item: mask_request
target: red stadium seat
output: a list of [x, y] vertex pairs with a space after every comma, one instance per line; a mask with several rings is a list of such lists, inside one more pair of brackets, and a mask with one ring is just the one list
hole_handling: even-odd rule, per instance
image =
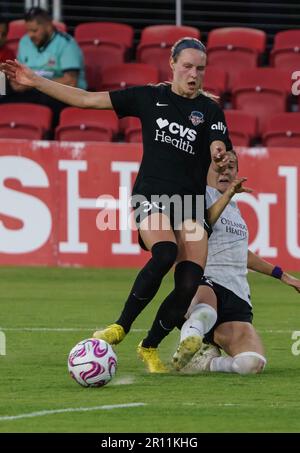
[[234, 85], [236, 77], [240, 71], [258, 66], [259, 58], [265, 50], [266, 44], [266, 33], [260, 30], [249, 28], [233, 27], [213, 29], [208, 36], [207, 50], [208, 56], [208, 64], [217, 66], [226, 71], [229, 77], [229, 88], [232, 89]]
[[151, 83], [156, 84], [158, 81], [158, 69], [153, 66], [141, 63], [124, 63], [114, 66], [110, 67], [104, 70], [102, 74], [102, 78], [101, 89], [106, 91], [119, 89], [127, 87], [141, 85], [145, 85]]
[[50, 108], [45, 106], [27, 103], [14, 103], [10, 104], [0, 104], [0, 138], [15, 138], [22, 139], [39, 140], [45, 138], [47, 133], [51, 129], [52, 113]]
[[300, 29], [296, 30], [289, 30], [278, 32], [275, 36], [274, 42], [274, 46], [271, 52], [270, 59], [270, 65], [280, 68], [284, 68], [286, 70], [295, 71], [300, 69]]
[[280, 114], [276, 115], [270, 118], [267, 122], [263, 132], [263, 142], [264, 146], [295, 147], [300, 147], [300, 112], [287, 112]]
[[159, 69], [159, 80], [162, 81], [170, 80], [171, 76], [171, 70], [169, 65], [170, 49], [177, 40], [188, 36], [200, 39], [200, 32], [197, 28], [185, 26], [167, 25], [154, 25], [146, 27], [142, 30], [141, 39], [137, 51], [137, 61], [154, 65]]
[[265, 123], [274, 114], [286, 111], [287, 96], [291, 89], [291, 83], [290, 74], [275, 68], [258, 68], [252, 70], [241, 72], [233, 90], [233, 98], [232, 100], [234, 109], [242, 110], [258, 117], [258, 125], [259, 135], [262, 131]]
[[[101, 89], [103, 90], [110, 91], [132, 86], [143, 85], [151, 83], [158, 83], [158, 69], [152, 66], [140, 63], [125, 63], [120, 65], [106, 69], [103, 74]], [[128, 117], [120, 119], [120, 130], [126, 133]], [[138, 134], [138, 130], [135, 135], [133, 131], [130, 134], [131, 137], [135, 136], [131, 141], [141, 141], [141, 138], [137, 140]], [[131, 118], [134, 120], [137, 118]]]
[[98, 81], [101, 76], [102, 70], [110, 66], [122, 63], [126, 60], [129, 49], [132, 47], [133, 43], [134, 30], [130, 25], [108, 22], [80, 23], [75, 29], [75, 38], [79, 44], [83, 52], [85, 61], [87, 79], [89, 88], [93, 90], [99, 85]]
[[123, 119], [124, 123], [123, 122], [124, 129], [125, 141], [131, 143], [142, 142], [142, 128], [140, 119], [135, 117], [128, 117]]
[[55, 140], [76, 141], [112, 141], [113, 137], [117, 134], [119, 127], [118, 119], [114, 111], [106, 110], [83, 109], [72, 107], [67, 107], [61, 112], [59, 125], [55, 131]]
[[[14, 20], [9, 22], [9, 26], [7, 39], [7, 43], [11, 49], [12, 48], [17, 54], [18, 44], [21, 37], [27, 33], [26, 25], [25, 24], [25, 20], [21, 19], [19, 20]], [[56, 21], [53, 21], [54, 26], [60, 31], [65, 32], [67, 31], [67, 27], [65, 23]]]
[[250, 146], [252, 141], [257, 135], [257, 120], [255, 116], [242, 111], [234, 110], [224, 110], [227, 125], [229, 130], [229, 134], [232, 142], [234, 146]]
[[215, 95], [221, 97], [226, 92], [227, 82], [227, 75], [225, 71], [220, 68], [213, 66], [206, 66], [205, 73], [203, 85], [203, 89], [210, 92]]

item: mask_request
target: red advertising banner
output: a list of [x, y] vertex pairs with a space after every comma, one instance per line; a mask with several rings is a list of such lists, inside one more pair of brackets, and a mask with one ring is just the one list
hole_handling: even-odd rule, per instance
[[[0, 140], [0, 264], [29, 265], [59, 265], [109, 267], [139, 267], [149, 256], [139, 248], [137, 241], [137, 233], [128, 227], [129, 212], [128, 199], [138, 170], [142, 152], [140, 144], [97, 143]], [[253, 194], [239, 194], [239, 205], [250, 230], [250, 248], [261, 256], [290, 270], [300, 270], [299, 189], [300, 149], [266, 148], [239, 149], [240, 175], [248, 177], [247, 185], [255, 190]]]

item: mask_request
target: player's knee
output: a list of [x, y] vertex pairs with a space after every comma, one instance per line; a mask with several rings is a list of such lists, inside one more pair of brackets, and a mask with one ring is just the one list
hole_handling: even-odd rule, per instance
[[166, 274], [171, 268], [175, 262], [178, 252], [178, 248], [177, 244], [171, 241], [163, 241], [155, 244], [154, 245], [151, 250], [153, 259], [155, 261], [155, 265], [158, 270]]
[[217, 311], [211, 306], [205, 303], [201, 303], [199, 304], [194, 306], [191, 310], [189, 317], [192, 320], [197, 320], [202, 322], [206, 331], [210, 330], [211, 327], [216, 323], [217, 319]]
[[243, 352], [233, 357], [233, 362], [232, 367], [234, 372], [243, 375], [252, 374], [256, 374], [262, 372], [265, 366], [266, 362], [266, 358], [260, 354], [253, 352]]

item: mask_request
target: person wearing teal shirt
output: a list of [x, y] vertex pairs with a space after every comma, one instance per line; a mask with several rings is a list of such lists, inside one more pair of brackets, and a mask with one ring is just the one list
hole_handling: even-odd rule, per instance
[[26, 18], [27, 34], [20, 40], [17, 59], [22, 63], [24, 63], [33, 70], [43, 76], [64, 84], [74, 86], [85, 89], [87, 87], [84, 74], [84, 64], [81, 50], [75, 40], [69, 34], [61, 32], [55, 29], [48, 14], [39, 8], [33, 8], [27, 13]]
[[[25, 15], [25, 21], [27, 30], [27, 34], [22, 37], [19, 43], [17, 59], [28, 66], [38, 74], [62, 84], [85, 89], [87, 86], [84, 71], [84, 62], [82, 52], [75, 40], [68, 34], [57, 30], [54, 26], [52, 20], [47, 11], [37, 7], [32, 7]], [[2, 102], [27, 102], [41, 104], [48, 106], [53, 110], [53, 128], [58, 124], [59, 115], [65, 104], [35, 90], [22, 86], [16, 82], [10, 80], [10, 84], [13, 91], [11, 95], [2, 100]]]

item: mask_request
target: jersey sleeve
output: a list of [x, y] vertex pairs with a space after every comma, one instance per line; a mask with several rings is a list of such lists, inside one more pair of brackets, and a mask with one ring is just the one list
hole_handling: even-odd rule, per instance
[[82, 66], [82, 57], [81, 50], [73, 39], [70, 39], [64, 47], [62, 52], [60, 56], [60, 64], [62, 72], [71, 71], [80, 71], [80, 70]]
[[143, 99], [145, 99], [145, 91], [148, 87], [141, 86], [137, 87], [132, 87], [122, 90], [112, 91], [109, 93], [110, 97], [113, 107], [119, 118], [130, 116], [141, 117], [142, 111], [142, 107]]
[[220, 196], [220, 194], [215, 188], [208, 186], [206, 188], [206, 206], [208, 210], [216, 201], [217, 201]]
[[232, 149], [232, 145], [231, 141], [229, 137], [229, 133], [224, 114], [221, 108], [216, 104], [212, 108], [211, 114], [209, 117], [209, 125], [208, 123], [209, 131], [209, 146], [213, 141], [218, 140], [224, 142], [226, 146], [227, 151]]

